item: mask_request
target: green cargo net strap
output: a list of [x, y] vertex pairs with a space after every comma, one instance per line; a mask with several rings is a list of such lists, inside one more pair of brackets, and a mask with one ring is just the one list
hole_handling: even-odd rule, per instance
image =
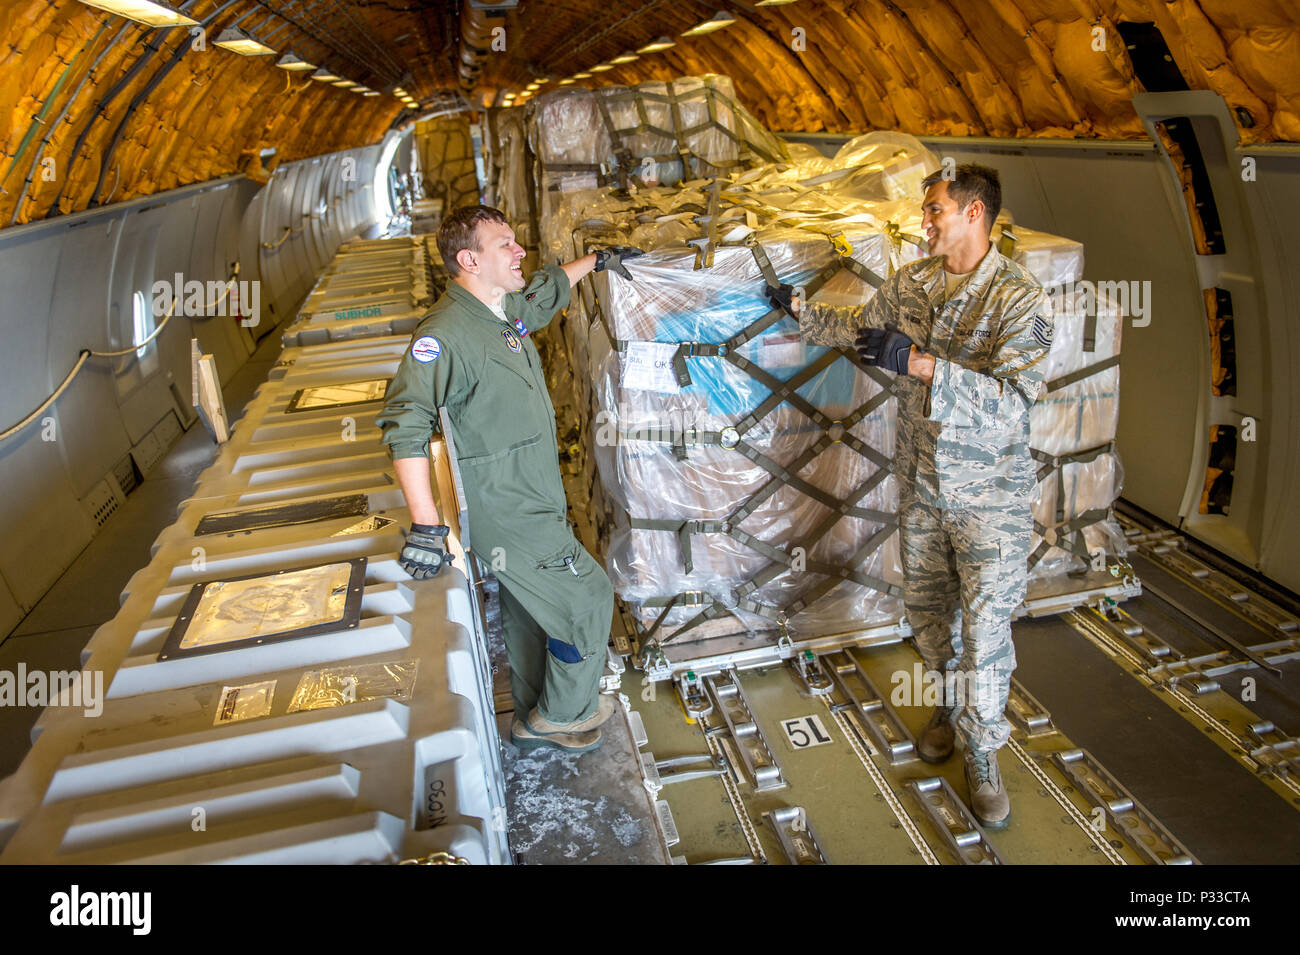
[[1095, 447], [1063, 455], [1052, 455], [1036, 449], [1030, 449], [1030, 454], [1039, 464], [1036, 479], [1039, 483], [1053, 471], [1067, 464], [1084, 463], [1092, 462], [1101, 455], [1115, 450], [1115, 442], [1111, 441]]
[[[724, 521], [631, 519], [632, 528], [676, 532], [688, 574], [694, 569], [690, 537], [695, 533], [727, 533], [769, 558], [770, 564], [735, 591], [742, 598], [791, 568], [790, 556], [738, 529], [738, 524], [783, 486], [792, 487], [826, 507], [830, 512], [806, 540], [813, 547], [843, 517], [850, 516], [879, 523], [881, 527], [845, 566], [816, 565], [827, 579], [790, 606], [801, 609], [845, 579], [897, 597], [902, 593], [896, 585], [851, 569], [897, 531], [896, 516], [856, 505], [892, 472], [892, 460], [851, 434], [849, 429], [894, 395], [895, 384], [882, 370], [865, 364], [853, 349], [828, 349], [820, 358], [784, 382], [738, 354], [736, 350], [785, 316], [785, 310], [777, 307], [717, 348], [715, 357], [723, 357], [769, 389], [769, 397], [733, 428], [701, 432], [694, 429], [646, 428], [624, 433], [626, 438], [672, 443], [678, 458], [684, 458], [686, 444], [716, 444], [734, 449], [772, 474], [772, 478]], [[844, 419], [834, 421], [795, 391], [842, 356], [882, 387], [879, 392]], [[742, 440], [744, 434], [782, 403], [788, 403], [811, 419], [825, 433], [793, 461], [783, 467]], [[799, 477], [797, 472], [833, 443], [843, 443], [878, 466], [876, 472], [844, 502]], [[862, 281], [877, 287], [884, 281], [865, 267], [853, 268], [854, 260], [840, 252], [804, 286], [810, 296], [842, 269], [847, 269]], [[756, 241], [746, 242], [768, 284], [780, 285], [767, 253]], [[706, 609], [673, 636], [730, 611], [709, 597]], [[643, 605], [666, 607], [649, 633], [657, 632], [674, 598], [654, 598]], [[772, 616], [772, 609], [753, 603], [755, 613]], [[690, 347], [698, 343], [679, 343], [678, 354]]]
[[620, 189], [626, 190], [628, 184], [627, 179], [629, 170], [632, 163], [632, 153], [625, 145], [618, 130], [614, 126], [606, 105], [605, 98], [598, 94], [595, 98], [601, 119], [611, 140], [611, 148], [616, 159], [616, 165], [612, 173], [615, 177]]
[[641, 641], [643, 646], [647, 645], [652, 639], [670, 612], [677, 606], [690, 606], [705, 605], [711, 610], [716, 603], [712, 596], [702, 591], [689, 591], [662, 598], [650, 598], [641, 602], [641, 606], [650, 608], [659, 607], [663, 608], [652, 625], [646, 632]]
[[895, 244], [895, 247], [901, 249], [901, 245], [904, 241], [923, 250], [927, 250], [927, 243], [919, 237], [902, 231], [898, 223], [891, 221], [887, 221], [885, 228], [885, 232]]
[[[826, 579], [783, 607], [778, 608], [747, 598], [758, 587], [753, 582], [733, 592], [734, 604], [725, 604], [706, 592], [690, 591], [670, 597], [649, 598], [639, 603], [644, 608], [664, 608], [642, 642], [645, 646], [659, 629], [673, 608], [679, 606], [704, 605], [706, 609], [687, 621], [670, 636], [658, 642], [663, 646], [708, 621], [741, 610], [784, 624], [788, 618], [808, 608], [845, 580], [859, 582], [859, 577], [866, 581], [865, 586], [894, 597], [901, 597], [901, 588], [868, 574], [852, 571], [849, 567], [858, 565], [880, 547], [896, 529], [896, 525], [887, 525], [877, 531], [839, 567], [824, 566]], [[776, 577], [778, 573], [770, 576], [763, 584]]]
[[998, 240], [997, 247], [998, 252], [1005, 257], [1009, 258], [1013, 256], [1015, 251], [1015, 246], [1018, 239], [1010, 225], [1004, 225], [1001, 229], [1001, 233]]
[[[827, 564], [808, 558], [807, 554], [817, 541], [805, 541], [792, 546], [804, 548], [804, 555], [798, 558], [724, 521], [698, 520], [679, 521], [641, 518], [629, 518], [630, 527], [635, 530], [662, 531], [676, 534], [682, 554], [685, 572], [690, 575], [694, 570], [691, 538], [698, 534], [725, 534], [741, 544], [790, 569], [798, 568], [826, 575], [850, 579], [864, 586], [874, 587], [873, 579], [838, 566]], [[876, 511], [880, 523], [887, 523], [893, 516]]]
[[683, 127], [679, 104], [676, 95], [673, 81], [669, 81], [667, 85], [671, 95], [670, 106], [670, 114], [673, 125], [673, 138], [676, 144], [683, 166], [683, 179], [695, 176], [695, 171], [691, 164], [692, 152], [684, 141], [682, 129]]
[[1088, 552], [1086, 541], [1081, 531], [1087, 527], [1111, 517], [1111, 508], [1094, 508], [1080, 514], [1067, 522], [1058, 524], [1053, 528], [1049, 528], [1034, 520], [1034, 530], [1043, 538], [1030, 556], [1028, 565], [1031, 569], [1036, 566], [1053, 546], [1060, 548], [1085, 560], [1090, 560], [1092, 555]]
[[[652, 134], [674, 141], [678, 150], [674, 153], [663, 153], [648, 157], [662, 162], [681, 161], [683, 166], [683, 178], [688, 179], [702, 175], [704, 165], [719, 170], [747, 164], [745, 159], [707, 159], [691, 150], [687, 137], [710, 131], [724, 135], [737, 144], [739, 152], [747, 157], [754, 152], [743, 136], [721, 124], [718, 118], [716, 103], [720, 99], [730, 105], [733, 115], [738, 116], [733, 101], [708, 87], [677, 93], [671, 81], [668, 85], [672, 92], [668, 95], [628, 89], [598, 90], [596, 96], [603, 122], [616, 149], [624, 149], [630, 158], [632, 152], [626, 149], [627, 137]], [[621, 128], [614, 126], [607, 103], [620, 103], [628, 100], [635, 105], [638, 121], [635, 126]], [[681, 113], [681, 103], [702, 98], [708, 118], [690, 127], [685, 126]], [[644, 109], [647, 102], [667, 104], [674, 129], [670, 130], [654, 125]]]
[[[686, 244], [695, 248], [696, 258], [694, 266], [696, 270], [712, 268], [714, 260], [714, 254], [717, 244], [717, 225], [719, 216], [720, 190], [720, 183], [716, 181], [708, 189], [708, 205], [702, 218], [705, 229], [701, 236], [686, 240]], [[689, 386], [689, 374], [686, 379], [682, 387]]]
[[[693, 357], [727, 357], [734, 350], [746, 344], [788, 314], [783, 308], [773, 308], [724, 343], [716, 344], [693, 341], [678, 342], [672, 361], [673, 370], [678, 386], [682, 388], [690, 387], [692, 383], [686, 359]], [[825, 266], [805, 285], [806, 293], [811, 296], [840, 270], [847, 267], [842, 257], [838, 256]], [[766, 254], [756, 242], [748, 245], [769, 284], [780, 284]], [[624, 339], [618, 339], [610, 335], [613, 347], [620, 352], [625, 352], [632, 341]], [[876, 378], [877, 382], [885, 383], [881, 378]], [[712, 236], [708, 236], [707, 241], [712, 242]]]
[[1117, 354], [1098, 362], [1086, 366], [1047, 382], [1046, 389], [1047, 393], [1053, 392], [1099, 373], [1105, 370], [1119, 365], [1121, 355]]

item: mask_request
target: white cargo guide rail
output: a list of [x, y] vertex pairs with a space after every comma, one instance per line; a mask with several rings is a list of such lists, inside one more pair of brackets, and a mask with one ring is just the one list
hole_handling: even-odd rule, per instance
[[[431, 857], [481, 863], [509, 863], [502, 768], [480, 602], [468, 583], [457, 532], [449, 544], [458, 557], [450, 572], [423, 583], [411, 580], [396, 562], [407, 514], [373, 421], [408, 337], [390, 337], [287, 349], [172, 525], [156, 539], [150, 563], [131, 578], [118, 615], [98, 629], [82, 655], [84, 680], [101, 673], [106, 694], [100, 716], [69, 706], [50, 706], [37, 723], [35, 744], [15, 774], [0, 783], [0, 863], [232, 862], [285, 863], [382, 863]], [[454, 527], [457, 508], [445, 454], [435, 445], [435, 474], [441, 512]]]

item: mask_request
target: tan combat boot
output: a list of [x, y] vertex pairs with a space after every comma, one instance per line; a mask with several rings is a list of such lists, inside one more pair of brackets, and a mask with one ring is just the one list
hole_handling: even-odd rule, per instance
[[555, 723], [544, 718], [536, 707], [527, 714], [526, 722], [530, 733], [539, 736], [546, 736], [561, 734], [583, 733], [597, 728], [604, 724], [614, 712], [618, 702], [612, 694], [598, 694], [596, 710], [586, 718], [566, 723]]
[[1011, 811], [1009, 798], [1002, 783], [996, 750], [985, 753], [966, 752], [965, 772], [969, 790], [969, 806], [977, 821], [987, 829], [1000, 830], [1008, 827]]
[[952, 723], [956, 708], [940, 706], [935, 708], [930, 720], [922, 730], [917, 743], [917, 753], [923, 761], [934, 764], [946, 761], [952, 754], [954, 750], [955, 731]]
[[599, 729], [580, 733], [557, 733], [546, 735], [539, 735], [532, 732], [524, 721], [514, 719], [511, 731], [511, 739], [515, 746], [522, 751], [526, 751], [541, 748], [553, 748], [568, 753], [578, 754], [587, 752], [598, 748], [603, 740], [603, 734]]

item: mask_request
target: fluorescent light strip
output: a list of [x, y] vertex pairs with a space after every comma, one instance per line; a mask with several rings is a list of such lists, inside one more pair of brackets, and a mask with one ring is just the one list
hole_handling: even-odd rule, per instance
[[635, 51], [639, 54], [648, 54], [663, 51], [676, 45], [675, 41], [666, 36], [661, 36]]
[[80, 0], [85, 5], [153, 27], [163, 28], [182, 25], [187, 26], [198, 25], [198, 21], [174, 10], [164, 4], [146, 0]]
[[256, 56], [274, 54], [274, 49], [258, 41], [249, 34], [239, 28], [231, 27], [223, 31], [214, 42], [214, 46], [245, 56]]
[[730, 26], [735, 23], [735, 17], [721, 10], [712, 18], [703, 22], [681, 34], [684, 37], [692, 37], [705, 35]]
[[291, 53], [286, 53], [277, 61], [276, 66], [291, 71], [299, 71], [314, 70], [315, 66]]

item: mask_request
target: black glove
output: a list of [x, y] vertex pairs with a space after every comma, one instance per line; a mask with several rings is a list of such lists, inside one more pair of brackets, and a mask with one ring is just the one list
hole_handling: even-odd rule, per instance
[[765, 285], [764, 293], [774, 308], [782, 308], [787, 314], [794, 315], [793, 306], [793, 285], [783, 283], [778, 286]]
[[864, 362], [904, 375], [908, 374], [908, 366], [912, 341], [909, 337], [892, 328], [884, 329], [861, 329], [855, 343], [859, 355]]
[[446, 525], [426, 525], [413, 523], [399, 558], [402, 568], [415, 579], [424, 579], [436, 576], [444, 565], [450, 564], [455, 557], [446, 550], [446, 541], [450, 528]]
[[634, 279], [623, 263], [627, 259], [635, 258], [644, 254], [643, 250], [620, 246], [595, 250], [596, 262], [594, 271], [599, 272], [607, 269], [612, 271], [629, 281]]

